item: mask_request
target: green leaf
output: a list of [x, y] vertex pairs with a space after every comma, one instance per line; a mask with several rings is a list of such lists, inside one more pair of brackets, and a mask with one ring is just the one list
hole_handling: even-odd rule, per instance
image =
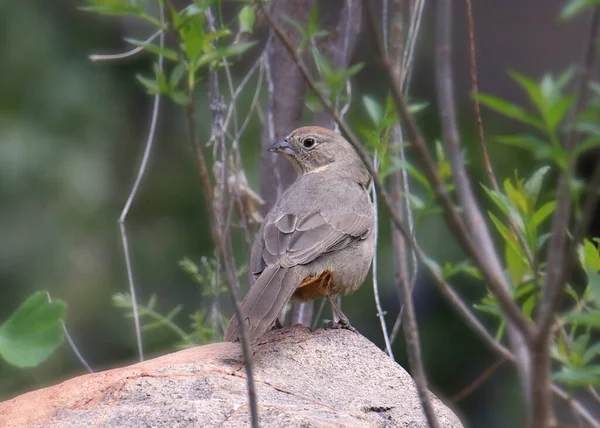
[[531, 152], [535, 155], [537, 159], [544, 159], [551, 158], [552, 150], [549, 144], [535, 136], [531, 135], [508, 135], [504, 136], [499, 136], [494, 139], [500, 143], [523, 149]]
[[587, 365], [589, 363], [595, 358], [600, 355], [600, 343], [597, 343], [586, 349], [582, 356], [582, 363], [583, 365]]
[[336, 74], [334, 69], [327, 57], [320, 53], [317, 48], [312, 49], [314, 59], [324, 79], [329, 83], [331, 83], [331, 81], [335, 76]]
[[56, 348], [61, 345], [64, 339], [63, 322], [66, 310], [66, 304], [60, 300], [48, 301], [48, 292], [38, 291], [31, 296], [11, 315], [9, 319], [0, 326], [0, 354], [10, 364], [20, 367], [33, 367], [38, 365], [49, 357]]
[[[505, 247], [505, 253], [507, 268], [510, 278], [512, 283], [516, 285], [521, 283], [527, 275], [531, 274], [531, 270], [528, 262], [519, 247], [508, 241]], [[524, 305], [524, 313], [530, 316], [531, 312], [527, 313]], [[536, 301], [530, 302], [531, 306], [530, 311]]]
[[250, 5], [245, 5], [241, 10], [238, 16], [240, 30], [248, 33], [252, 33], [254, 27], [255, 19], [255, 13], [254, 8]]
[[523, 220], [521, 216], [511, 204], [505, 195], [496, 192], [482, 185], [482, 186], [490, 198], [496, 205], [506, 216], [511, 218], [515, 223], [520, 230], [524, 232], [525, 230], [525, 226]]
[[412, 165], [408, 162], [399, 158], [395, 157], [392, 161], [394, 165], [390, 173], [401, 169], [405, 169], [409, 175], [422, 184], [426, 189], [431, 190], [431, 186], [430, 186], [429, 182], [425, 176]]
[[562, 11], [560, 15], [561, 19], [566, 20], [570, 19], [583, 12], [588, 8], [594, 5], [600, 4], [600, 0], [570, 0], [565, 6]]
[[159, 85], [156, 79], [151, 79], [143, 76], [137, 73], [136, 78], [145, 88], [148, 94], [152, 95], [159, 94], [160, 92]]
[[585, 139], [581, 142], [574, 148], [573, 155], [575, 157], [577, 157], [585, 152], [596, 148], [600, 146], [600, 137], [592, 137]]
[[600, 386], [600, 365], [594, 365], [596, 366], [591, 366], [576, 368], [563, 367], [563, 369], [553, 375], [553, 380], [560, 382], [573, 387], [580, 386], [586, 386], [590, 385], [595, 386]]
[[181, 91], [174, 91], [170, 93], [169, 92], [169, 97], [177, 104], [183, 106], [187, 106], [190, 102], [190, 100], [188, 96], [185, 92]]
[[589, 311], [582, 313], [568, 313], [564, 315], [564, 319], [570, 324], [578, 326], [594, 328], [600, 328], [600, 311], [596, 310], [594, 311]]
[[170, 60], [177, 61], [178, 57], [177, 52], [171, 49], [167, 48], [162, 48], [156, 45], [142, 41], [130, 38], [125, 38], [124, 40], [129, 43], [142, 48], [147, 51], [153, 53], [157, 55], [161, 55]]
[[379, 125], [383, 118], [383, 110], [380, 104], [371, 97], [369, 96], [363, 96], [363, 103], [368, 114], [374, 125], [377, 126]]
[[511, 206], [519, 210], [524, 214], [528, 214], [529, 210], [529, 206], [526, 195], [525, 190], [521, 187], [515, 188], [509, 179], [506, 179], [503, 184], [504, 189]]
[[535, 206], [537, 201], [544, 177], [549, 170], [550, 170], [550, 166], [545, 166], [538, 169], [524, 185], [526, 193], [528, 198], [531, 203], [531, 206]]
[[171, 73], [169, 80], [169, 88], [174, 91], [178, 86], [186, 72], [186, 67], [185, 62], [181, 61], [174, 67]]
[[575, 96], [565, 96], [556, 101], [546, 112], [546, 118], [548, 125], [551, 130], [555, 130], [558, 125], [562, 122], [566, 114], [569, 110], [575, 100]]
[[542, 121], [529, 113], [523, 108], [498, 97], [486, 94], [479, 94], [477, 97], [481, 104], [503, 115], [517, 120], [535, 127], [541, 130], [544, 130], [544, 125]]
[[533, 226], [536, 228], [547, 218], [553, 213], [556, 207], [556, 201], [550, 201], [541, 206], [535, 213], [532, 219]]
[[[535, 81], [524, 75], [515, 71], [508, 71], [510, 76], [527, 94], [530, 100], [535, 107], [541, 112], [545, 112], [545, 107], [544, 96], [540, 87]], [[546, 83], [546, 92], [548, 89]]]
[[532, 312], [537, 300], [535, 294], [531, 294], [526, 300], [523, 304], [522, 310], [527, 319], [531, 321], [532, 319]]
[[244, 52], [252, 46], [256, 44], [256, 40], [251, 42], [241, 43], [231, 45], [216, 49], [212, 51], [202, 54], [195, 63], [194, 65], [196, 69], [204, 65], [227, 57], [234, 56], [240, 54]]
[[581, 244], [578, 249], [578, 254], [580, 262], [582, 266], [585, 270], [591, 270], [596, 272], [600, 270], [600, 254], [595, 244], [589, 239], [585, 239], [582, 246]]

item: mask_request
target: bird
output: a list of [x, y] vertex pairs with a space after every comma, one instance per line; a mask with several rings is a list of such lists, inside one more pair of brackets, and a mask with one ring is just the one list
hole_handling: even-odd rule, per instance
[[[374, 209], [368, 190], [371, 177], [365, 165], [351, 144], [339, 133], [322, 127], [307, 126], [296, 129], [284, 138], [270, 146], [269, 151], [285, 156], [291, 163], [298, 175], [295, 181], [281, 194], [265, 217], [252, 245], [249, 266], [255, 281], [240, 305], [241, 315], [245, 325], [249, 341], [253, 343], [274, 326], [279, 324], [279, 314], [290, 299], [305, 301], [326, 297], [340, 321], [327, 326], [355, 330], [335, 302], [335, 297], [355, 292], [366, 279], [374, 254], [375, 238]], [[225, 332], [225, 340], [232, 342], [240, 340], [240, 329], [235, 313]]]

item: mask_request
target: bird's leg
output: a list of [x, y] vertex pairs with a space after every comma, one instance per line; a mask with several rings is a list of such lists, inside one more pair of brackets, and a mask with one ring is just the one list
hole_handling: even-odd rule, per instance
[[348, 319], [345, 315], [337, 305], [335, 301], [335, 298], [331, 296], [327, 296], [327, 298], [339, 319], [338, 324], [332, 321], [327, 324], [325, 328], [344, 329], [349, 330], [358, 333], [358, 331], [353, 327], [351, 325]]

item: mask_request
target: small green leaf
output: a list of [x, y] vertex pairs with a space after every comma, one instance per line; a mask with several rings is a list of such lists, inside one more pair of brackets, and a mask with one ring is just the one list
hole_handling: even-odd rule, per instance
[[500, 143], [523, 149], [532, 152], [537, 159], [547, 159], [552, 157], [552, 150], [549, 144], [535, 136], [531, 135], [507, 135], [505, 136], [499, 136], [495, 138]]
[[368, 114], [374, 125], [377, 127], [383, 118], [383, 110], [380, 104], [371, 97], [369, 96], [363, 96], [363, 103]]
[[600, 4], [600, 0], [570, 0], [565, 6], [561, 12], [560, 16], [562, 20], [567, 20], [572, 18], [581, 13], [591, 6]]
[[578, 326], [594, 328], [600, 328], [600, 310], [594, 310], [581, 313], [568, 313], [564, 315], [564, 319], [570, 324]]
[[[505, 253], [507, 268], [511, 281], [514, 285], [520, 284], [526, 276], [531, 274], [531, 270], [528, 262], [519, 247], [508, 241], [505, 247]], [[524, 306], [524, 311], [526, 315], [530, 315], [532, 312], [527, 313]], [[530, 302], [532, 306], [536, 302]]]
[[186, 71], [186, 66], [184, 62], [182, 61], [177, 64], [173, 69], [171, 73], [171, 75], [169, 79], [169, 87], [171, 90], [175, 90], [178, 86]]
[[240, 54], [244, 52], [252, 46], [256, 44], [256, 41], [252, 41], [254, 42], [240, 43], [231, 45], [216, 49], [212, 51], [202, 54], [195, 63], [194, 65], [196, 69], [206, 64], [228, 57], [234, 56]]
[[521, 122], [535, 127], [541, 130], [545, 129], [543, 122], [539, 119], [527, 112], [524, 108], [510, 103], [498, 97], [485, 94], [479, 94], [478, 99], [480, 103], [493, 110], [503, 115], [517, 120]]
[[550, 201], [541, 206], [535, 213], [532, 219], [533, 226], [536, 228], [547, 218], [553, 213], [556, 207], [556, 201]]
[[62, 323], [66, 310], [66, 304], [60, 300], [48, 301], [48, 292], [38, 291], [31, 296], [11, 315], [9, 319], [0, 326], [0, 355], [10, 364], [20, 367], [33, 367], [38, 365], [49, 357], [56, 348], [61, 345], [64, 339], [64, 333]]
[[169, 95], [172, 100], [177, 104], [183, 106], [187, 106], [190, 102], [189, 98], [186, 93], [185, 93], [181, 91], [174, 91], [169, 94]]
[[157, 81], [158, 80], [148, 78], [143, 76], [137, 73], [136, 78], [145, 88], [148, 94], [152, 95], [159, 94], [160, 92], [159, 85]]
[[[508, 71], [510, 76], [527, 94], [530, 100], [535, 107], [542, 113], [545, 109], [544, 96], [540, 87], [535, 81], [524, 75], [515, 71]], [[546, 91], [548, 88], [546, 82]]]
[[538, 169], [524, 185], [527, 196], [531, 203], [531, 206], [536, 206], [537, 201], [544, 177], [549, 170], [550, 170], [550, 166], [545, 166]]
[[595, 358], [600, 355], [600, 343], [596, 343], [584, 351], [582, 358], [582, 363], [583, 365], [587, 365], [589, 363]]
[[393, 162], [393, 167], [391, 172], [393, 172], [401, 169], [405, 169], [409, 175], [422, 184], [427, 189], [431, 189], [429, 182], [421, 172], [416, 169], [413, 165], [406, 161], [395, 157], [392, 162]]
[[320, 53], [317, 48], [312, 49], [314, 59], [324, 79], [329, 83], [331, 83], [331, 81], [335, 76], [336, 74], [334, 69], [327, 57]]
[[592, 137], [585, 139], [575, 146], [573, 153], [573, 157], [577, 157], [582, 154], [589, 150], [594, 149], [600, 146], [600, 136], [596, 137]]
[[576, 368], [563, 367], [563, 369], [553, 375], [553, 380], [560, 382], [572, 387], [581, 386], [586, 386], [590, 385], [595, 386], [600, 386], [600, 365], [594, 365], [596, 366], [591, 366]]
[[531, 321], [532, 319], [532, 315], [533, 309], [536, 303], [536, 298], [535, 294], [531, 294], [526, 300], [523, 304], [522, 310], [527, 319]]
[[255, 21], [255, 13], [254, 9], [251, 5], [247, 5], [243, 7], [238, 16], [240, 30], [248, 33], [252, 33], [254, 27]]
[[565, 96], [556, 101], [547, 111], [546, 116], [547, 122], [548, 120], [548, 125], [551, 130], [555, 130], [558, 125], [562, 122], [566, 114], [569, 110], [575, 100], [575, 96]]

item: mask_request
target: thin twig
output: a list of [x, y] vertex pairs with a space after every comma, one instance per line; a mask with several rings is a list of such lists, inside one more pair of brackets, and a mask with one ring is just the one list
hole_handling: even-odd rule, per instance
[[[126, 228], [126, 221], [131, 206], [136, 196], [143, 177], [145, 173], [149, 158], [151, 153], [157, 126], [160, 104], [160, 94], [155, 94], [154, 99], [150, 127], [143, 155], [136, 178], [124, 207], [118, 220], [124, 253], [129, 287], [131, 297], [133, 317], [136, 335], [137, 347], [140, 361], [144, 360], [143, 346], [137, 301], [133, 276], [133, 271], [130, 256], [129, 246]], [[164, 48], [165, 35], [163, 31], [159, 31], [159, 47]], [[163, 26], [165, 21], [163, 8], [161, 4], [160, 9], [160, 17], [161, 23]], [[162, 71], [163, 63], [163, 55], [158, 55], [158, 67]]]
[[[225, 265], [226, 282], [240, 330], [240, 339], [247, 375], [247, 385], [252, 425], [254, 428], [258, 427], [258, 417], [255, 388], [254, 383], [252, 355], [250, 351], [249, 341], [241, 312], [237, 291], [238, 289], [235, 269], [230, 266], [226, 251], [223, 245], [222, 234], [218, 227], [213, 206], [213, 194], [205, 158], [202, 151], [202, 148], [197, 138], [195, 128], [193, 94], [189, 92], [188, 96], [189, 102], [186, 109], [187, 113], [187, 121], [188, 135], [199, 167], [200, 177], [207, 208], [209, 212], [209, 216], [211, 220], [211, 229], [213, 240], [217, 249], [220, 259]], [[232, 277], [232, 270], [234, 273]]]
[[[94, 373], [94, 371], [82, 355], [71, 336], [66, 326], [65, 322], [61, 320], [61, 324], [66, 338], [72, 350], [77, 358], [89, 373]], [[47, 293], [48, 302], [52, 303], [52, 299], [49, 293]]]
[[451, 396], [450, 401], [455, 404], [462, 400], [472, 393], [484, 383], [495, 371], [508, 360], [504, 357], [499, 357], [495, 362], [482, 372], [468, 385], [452, 397]]
[[[94, 62], [98, 61], [115, 60], [122, 59], [133, 56], [140, 52], [144, 50], [144, 47], [140, 46], [122, 53], [116, 54], [92, 54], [87, 57]], [[152, 42], [155, 38], [164, 33], [162, 29], [159, 29], [143, 42], [146, 44]]]
[[[475, 47], [475, 39], [472, 6], [471, 0], [466, 0], [466, 6], [469, 42], [470, 64], [472, 95], [474, 99], [474, 111], [476, 119], [477, 128], [481, 150], [487, 175], [491, 185], [495, 192], [500, 193], [500, 191], [489, 156], [485, 139], [479, 99], [478, 96], [478, 77]], [[519, 228], [512, 216], [508, 215], [507, 220], [512, 231], [517, 238], [521, 247], [523, 250], [533, 273], [536, 287], [540, 284], [539, 272], [537, 262], [534, 255], [531, 251], [523, 233]]]
[[[409, 32], [406, 44], [403, 43], [402, 34], [402, 20], [401, 9], [403, 0], [395, 0], [394, 14], [391, 22], [392, 27], [390, 45], [390, 58], [396, 58], [394, 65], [394, 71], [397, 78], [401, 79], [400, 84], [405, 97], [408, 97], [410, 86], [410, 78], [412, 74], [414, 50], [420, 30], [421, 17], [423, 12], [424, 0], [420, 2], [410, 15]], [[406, 246], [404, 240], [395, 228], [392, 234], [392, 243], [396, 260], [397, 269], [396, 274], [396, 288], [400, 301], [402, 293], [400, 279], [406, 270], [406, 277], [410, 282], [411, 295], [415, 290], [418, 273], [418, 260], [414, 250], [410, 249], [411, 271], [409, 272], [408, 260], [406, 254]], [[391, 176], [391, 195], [396, 205], [395, 208], [402, 217], [405, 210], [409, 231], [414, 237], [414, 221], [412, 209], [409, 201], [410, 189], [410, 181], [406, 167]], [[394, 124], [392, 132], [392, 148], [398, 148], [400, 153], [400, 159], [406, 163], [406, 153], [401, 122]], [[390, 336], [393, 344], [400, 331], [404, 308], [401, 301], [401, 306]], [[411, 68], [408, 72], [404, 72], [407, 66]]]
[[557, 204], [552, 224], [550, 241], [548, 245], [547, 270], [543, 288], [543, 294], [536, 319], [537, 334], [533, 351], [534, 359], [533, 383], [534, 387], [533, 400], [533, 415], [529, 422], [530, 426], [534, 427], [547, 425], [551, 417], [551, 398], [549, 389], [551, 365], [549, 353], [551, 342], [551, 329], [554, 313], [560, 302], [566, 282], [566, 276], [572, 265], [573, 257], [565, 250], [576, 248], [577, 242], [572, 245], [567, 244], [567, 229], [570, 221], [572, 208], [572, 200], [570, 189], [570, 183], [573, 173], [575, 160], [572, 154], [578, 139], [574, 129], [579, 113], [586, 107], [591, 76], [596, 57], [598, 37], [598, 30], [600, 22], [600, 6], [594, 6], [589, 33], [585, 48], [583, 72], [579, 81], [577, 101], [572, 112], [571, 125], [565, 139], [564, 149], [569, 159], [567, 170], [562, 172], [559, 178], [557, 186]]
[[571, 407], [575, 411], [593, 428], [600, 428], [600, 423], [592, 413], [580, 402], [572, 397], [558, 385], [552, 384], [551, 387], [553, 393], [557, 396], [566, 401]]
[[[382, 307], [379, 294], [378, 279], [377, 245], [374, 246], [373, 265], [373, 273], [372, 278], [374, 295], [377, 312], [377, 316], [379, 319], [383, 334], [386, 351], [393, 360], [395, 359], [393, 353], [385, 319], [385, 314]], [[377, 195], [377, 191], [374, 185], [371, 184], [371, 192], [375, 214], [374, 219], [374, 232], [375, 236], [374, 241], [378, 243], [379, 213]], [[377, 170], [378, 168], [378, 160], [376, 152], [374, 165]]]

